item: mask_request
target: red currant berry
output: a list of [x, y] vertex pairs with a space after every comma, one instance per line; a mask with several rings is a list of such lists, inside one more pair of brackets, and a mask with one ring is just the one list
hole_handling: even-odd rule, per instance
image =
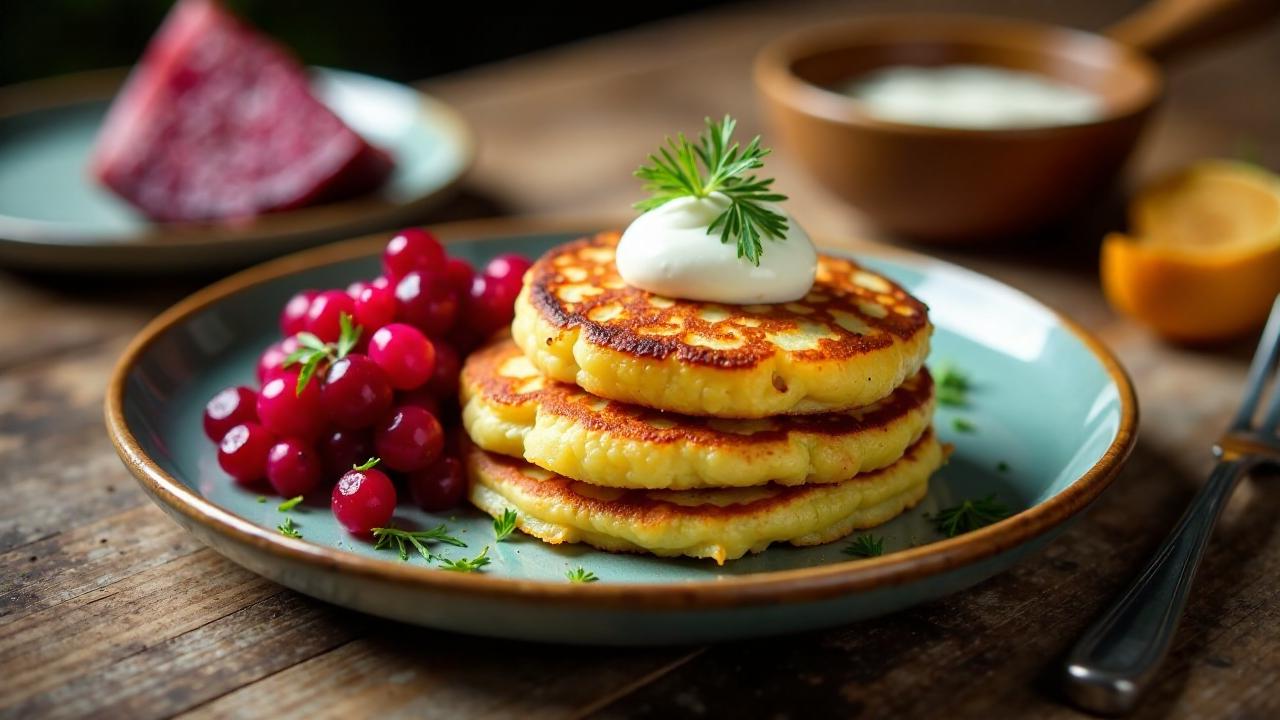
[[401, 278], [395, 287], [396, 315], [399, 321], [415, 326], [429, 336], [443, 335], [452, 327], [458, 308], [458, 299], [443, 275], [425, 272], [413, 271]]
[[335, 342], [339, 339], [341, 327], [340, 316], [346, 314], [354, 318], [355, 308], [355, 301], [342, 290], [328, 290], [317, 295], [312, 301], [306, 320], [306, 330], [325, 342]]
[[460, 361], [458, 354], [454, 349], [446, 344], [435, 345], [435, 362], [433, 374], [428, 383], [428, 389], [437, 397], [443, 399], [452, 399], [457, 396], [459, 387]]
[[520, 278], [496, 278], [482, 275], [474, 278], [467, 302], [467, 313], [468, 321], [475, 326], [482, 336], [486, 337], [512, 322], [514, 314], [514, 302], [521, 289]]
[[412, 406], [396, 407], [390, 415], [375, 427], [374, 436], [375, 452], [389, 468], [404, 472], [420, 469], [429, 465], [440, 457], [444, 444], [443, 429], [435, 417], [421, 408]]
[[257, 422], [256, 405], [258, 393], [247, 387], [229, 387], [214, 395], [206, 404], [203, 419], [203, 425], [206, 435], [215, 442], [219, 442], [233, 426], [248, 422]]
[[349, 284], [346, 289], [346, 294], [353, 299], [357, 299], [361, 291], [365, 288], [370, 286], [370, 283], [360, 280], [356, 280]]
[[273, 489], [282, 496], [288, 498], [308, 494], [318, 486], [322, 473], [322, 463], [317, 453], [309, 446], [295, 439], [285, 439], [279, 441], [270, 448], [266, 460], [266, 476]]
[[303, 290], [291, 297], [282, 310], [279, 323], [282, 334], [287, 337], [292, 336], [306, 329], [306, 319], [312, 300], [317, 296], [318, 292], [314, 290]]
[[445, 262], [445, 251], [434, 235], [420, 228], [407, 228], [400, 231], [388, 242], [383, 255], [383, 266], [385, 274], [394, 281], [414, 271], [440, 271]]
[[296, 337], [290, 336], [274, 343], [267, 348], [259, 358], [256, 374], [260, 385], [264, 384], [282, 370], [284, 361], [288, 356], [300, 347]]
[[394, 290], [387, 286], [380, 287], [372, 285], [364, 286], [356, 298], [355, 307], [355, 322], [363, 328], [362, 336], [372, 333], [378, 329], [394, 321], [397, 305]]
[[522, 284], [525, 272], [531, 267], [532, 263], [522, 256], [512, 253], [506, 253], [493, 258], [485, 267], [484, 274], [489, 277], [499, 280], [518, 282]]
[[351, 534], [365, 537], [375, 528], [388, 526], [395, 510], [397, 499], [394, 485], [385, 473], [373, 468], [361, 465], [362, 469], [349, 469], [332, 489], [331, 506], [334, 516]]
[[268, 452], [276, 440], [274, 435], [267, 429], [256, 423], [244, 423], [231, 428], [219, 442], [218, 463], [224, 471], [242, 485], [250, 485], [265, 478]]
[[449, 285], [459, 298], [464, 298], [469, 291], [475, 272], [468, 262], [459, 258], [448, 258], [445, 267], [444, 273]]
[[321, 389], [322, 400], [328, 419], [338, 428], [357, 429], [370, 426], [384, 416], [391, 407], [393, 396], [392, 388], [381, 368], [366, 356], [358, 354], [351, 354], [332, 363], [326, 373]]
[[396, 406], [413, 406], [421, 408], [439, 418], [440, 403], [427, 387], [422, 387], [397, 394], [395, 401]]
[[320, 441], [318, 449], [322, 461], [325, 477], [332, 481], [342, 475], [351, 468], [364, 462], [373, 455], [373, 446], [371, 434], [366, 430], [343, 430], [339, 429], [326, 434]]
[[407, 474], [407, 483], [414, 502], [426, 512], [439, 512], [449, 510], [457, 506], [461, 501], [467, 489], [467, 483], [461, 463], [453, 457], [443, 457], [432, 465]]
[[261, 388], [257, 402], [257, 413], [261, 424], [280, 436], [293, 437], [309, 440], [318, 437], [324, 429], [325, 418], [319, 383], [313, 378], [299, 394], [297, 390], [298, 369], [287, 369], [279, 372]]
[[406, 324], [394, 323], [379, 328], [371, 338], [368, 355], [386, 374], [393, 388], [403, 390], [415, 388], [430, 380], [436, 367], [436, 351], [434, 346], [418, 329]]

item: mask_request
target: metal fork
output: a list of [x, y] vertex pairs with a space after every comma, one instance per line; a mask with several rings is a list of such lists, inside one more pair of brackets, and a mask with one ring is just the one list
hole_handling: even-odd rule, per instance
[[1129, 712], [1151, 683], [1170, 646], [1211, 533], [1229, 496], [1242, 477], [1259, 464], [1280, 462], [1280, 436], [1276, 436], [1280, 418], [1280, 380], [1259, 425], [1254, 421], [1271, 371], [1280, 355], [1280, 298], [1276, 300], [1248, 373], [1244, 400], [1229, 428], [1212, 449], [1219, 461], [1206, 482], [1143, 571], [1117, 601], [1083, 635], [1066, 658], [1065, 689], [1071, 700], [1086, 711], [1109, 715]]

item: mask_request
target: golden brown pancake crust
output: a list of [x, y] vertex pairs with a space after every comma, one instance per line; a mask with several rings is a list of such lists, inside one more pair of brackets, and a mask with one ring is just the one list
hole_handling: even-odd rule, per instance
[[462, 373], [464, 394], [480, 396], [484, 401], [513, 407], [534, 404], [555, 415], [572, 419], [577, 424], [590, 430], [609, 433], [611, 437], [632, 439], [649, 443], [689, 443], [706, 446], [746, 445], [781, 440], [793, 432], [834, 436], [866, 432], [885, 427], [929, 403], [933, 392], [933, 380], [924, 367], [888, 397], [871, 405], [850, 411], [803, 415], [789, 415], [752, 421], [734, 421], [657, 411], [631, 404], [597, 398], [576, 387], [543, 378], [525, 361], [519, 348], [509, 339], [503, 339], [474, 352], [467, 360]]
[[[620, 235], [610, 231], [561, 246], [534, 263], [529, 276], [529, 300], [534, 309], [551, 324], [563, 328], [579, 326], [590, 343], [639, 357], [664, 359], [674, 355], [680, 362], [729, 369], [749, 368], [776, 356], [780, 346], [769, 336], [817, 326], [827, 331], [816, 347], [793, 351], [795, 359], [809, 361], [846, 359], [891, 346], [896, 339], [905, 341], [928, 329], [927, 307], [895, 284], [847, 259], [820, 255], [816, 283], [807, 296], [796, 303], [739, 306], [689, 301], [671, 302], [623, 283], [612, 257]], [[697, 337], [702, 344], [688, 342], [688, 336]]]
[[[661, 525], [683, 517], [732, 519], [753, 517], [781, 508], [809, 494], [827, 492], [830, 485], [768, 486], [749, 488], [695, 490], [640, 490], [596, 487], [544, 471], [537, 478], [527, 473], [531, 466], [523, 460], [484, 451], [466, 440], [463, 451], [466, 464], [473, 475], [501, 476], [508, 482], [518, 485], [523, 493], [580, 510], [587, 514], [601, 514], [623, 519], [639, 526]], [[860, 474], [842, 482], [874, 484], [882, 480], [882, 475], [893, 472], [896, 465], [881, 470]], [[905, 452], [902, 460], [910, 462], [932, 441], [933, 431], [929, 430]], [[714, 501], [717, 495], [738, 497], [743, 500], [722, 505]], [[698, 502], [697, 498], [706, 498], [707, 502]]]

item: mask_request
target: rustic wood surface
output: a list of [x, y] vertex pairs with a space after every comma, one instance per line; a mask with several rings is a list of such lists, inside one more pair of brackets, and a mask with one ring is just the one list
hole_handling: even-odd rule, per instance
[[[1116, 349], [1135, 378], [1144, 411], [1139, 446], [1119, 481], [1091, 512], [1040, 556], [970, 591], [883, 619], [787, 638], [703, 647], [636, 650], [562, 648], [467, 638], [397, 625], [313, 601], [250, 574], [198, 544], [149, 503], [118, 461], [103, 431], [100, 404], [109, 368], [129, 337], [159, 310], [208, 280], [111, 281], [0, 274], [0, 717], [328, 716], [355, 717], [601, 716], [878, 717], [1080, 717], [1061, 703], [1052, 678], [1061, 653], [1147, 557], [1211, 465], [1207, 445], [1237, 402], [1249, 343], [1206, 351], [1166, 346], [1110, 312], [1098, 293], [1095, 262], [1099, 232], [1117, 223], [1114, 200], [1100, 199], [1096, 210], [1067, 228], [1010, 248], [944, 256], [1013, 284], [1078, 318]], [[942, 8], [943, 2], [885, 2], [748, 5], [678, 19], [423, 83], [466, 113], [483, 141], [478, 167], [445, 217], [503, 214], [624, 213], [637, 191], [629, 172], [664, 132], [696, 129], [703, 115], [733, 112], [749, 133], [762, 129], [747, 68], [760, 44], [788, 28], [859, 12]], [[1173, 653], [1140, 717], [1276, 717], [1280, 712], [1280, 489], [1257, 479], [1240, 487], [1211, 546]], [[1231, 154], [1244, 144], [1273, 167], [1280, 166], [1280, 29], [1273, 28], [1172, 68], [1168, 101], [1131, 168], [1130, 183], [1197, 157]], [[855, 246], [876, 234], [793, 166], [783, 151], [769, 164], [808, 229], [826, 242]], [[1115, 20], [1134, 2], [982, 1], [969, 7], [1098, 29]]]

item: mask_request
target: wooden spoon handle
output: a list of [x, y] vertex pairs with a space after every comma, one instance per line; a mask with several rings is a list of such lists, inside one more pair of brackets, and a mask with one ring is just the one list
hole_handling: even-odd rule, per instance
[[1280, 3], [1275, 0], [1154, 0], [1132, 14], [1124, 18], [1106, 30], [1104, 34], [1121, 43], [1142, 51], [1159, 61], [1164, 62], [1179, 54], [1241, 32], [1262, 27], [1264, 22], [1280, 12]]

